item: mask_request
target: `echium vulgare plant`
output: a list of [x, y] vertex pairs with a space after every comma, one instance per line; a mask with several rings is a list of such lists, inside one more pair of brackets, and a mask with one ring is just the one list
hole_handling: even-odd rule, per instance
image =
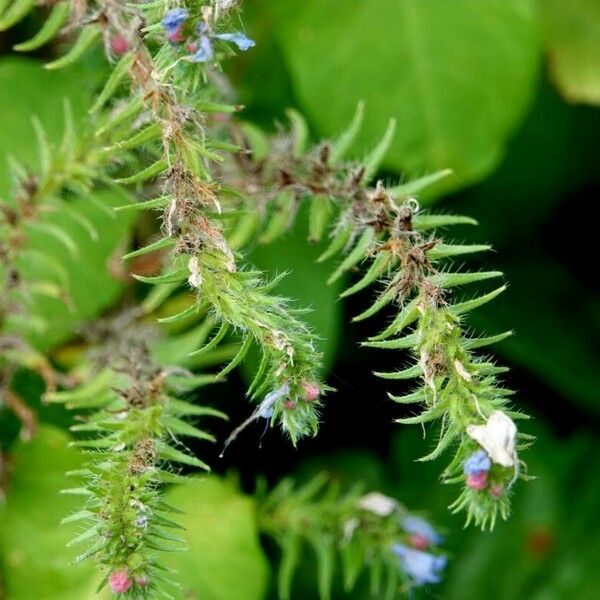
[[[465, 301], [453, 301], [451, 293], [456, 287], [501, 277], [499, 271], [458, 271], [451, 260], [490, 247], [444, 242], [440, 230], [446, 226], [475, 223], [467, 217], [429, 214], [419, 209], [418, 192], [448, 173], [441, 172], [392, 188], [374, 179], [394, 133], [393, 121], [377, 147], [360, 162], [346, 159], [364, 117], [361, 104], [349, 128], [335, 140], [308, 146], [307, 126], [300, 115], [290, 111], [291, 129], [270, 137], [238, 120], [239, 106], [228, 103], [229, 85], [220, 68], [223, 60], [255, 46], [232, 19], [238, 8], [236, 0], [207, 0], [135, 2], [66, 0], [46, 3], [50, 13], [38, 34], [16, 47], [23, 51], [35, 50], [59, 34], [72, 41], [65, 55], [46, 65], [50, 70], [68, 66], [101, 40], [112, 70], [90, 111], [89, 126], [75, 132], [66, 108], [65, 138], [59, 148], [50, 147], [41, 124], [36, 122], [41, 161], [39, 175], [14, 164], [15, 195], [0, 203], [2, 297], [0, 301], [0, 390], [30, 430], [35, 418], [10, 387], [16, 367], [39, 369], [47, 384], [47, 402], [63, 402], [78, 412], [75, 445], [88, 452], [89, 465], [74, 474], [81, 482], [64, 493], [83, 496], [82, 509], [64, 520], [85, 525], [75, 542], [88, 544], [79, 559], [94, 559], [103, 571], [103, 584], [124, 598], [154, 598], [175, 576], [164, 569], [156, 552], [181, 546], [174, 508], [163, 502], [162, 491], [165, 483], [186, 481], [175, 465], [209, 468], [183, 445], [184, 438], [213, 439], [190, 420], [224, 414], [181, 398], [181, 394], [226, 377], [256, 345], [262, 356], [247, 394], [256, 404], [246, 421], [234, 429], [225, 446], [256, 419], [281, 428], [295, 446], [303, 436], [317, 434], [321, 401], [328, 387], [320, 378], [322, 362], [314, 333], [302, 322], [302, 311], [272, 292], [278, 284], [245, 264], [241, 253], [250, 240], [273, 241], [292, 226], [302, 203], [309, 202], [309, 240], [330, 236], [330, 245], [319, 261], [343, 255], [329, 282], [365, 264], [365, 274], [341, 295], [345, 297], [374, 285], [378, 292], [373, 304], [353, 320], [363, 320], [388, 307], [395, 312], [389, 325], [363, 345], [409, 352], [413, 359], [404, 369], [375, 375], [391, 380], [417, 379], [415, 391], [392, 400], [420, 405], [421, 413], [399, 421], [406, 423], [440, 422], [437, 444], [422, 460], [433, 460], [446, 451], [455, 452], [441, 478], [462, 488], [451, 510], [467, 512], [467, 522], [492, 529], [498, 517], [508, 518], [512, 484], [527, 471], [516, 453], [530, 442], [513, 421], [524, 416], [508, 406], [509, 393], [497, 379], [504, 369], [474, 351], [504, 339], [509, 333], [482, 338], [469, 335], [464, 315], [500, 294], [505, 286]], [[40, 217], [41, 207], [76, 220], [94, 238], [95, 227], [70, 206], [71, 194], [85, 195], [93, 188], [109, 188], [125, 200], [116, 210], [160, 212], [160, 234], [122, 256], [135, 273], [135, 261], [150, 257], [161, 262], [153, 274], [133, 274], [136, 279], [153, 287], [140, 303], [88, 328], [88, 352], [69, 373], [59, 372], [19, 334], [28, 295], [41, 292], [71, 302], [60, 265], [43, 256], [59, 283], [29, 281], [22, 273], [30, 234], [37, 229], [77, 253], [69, 234]], [[302, 543], [311, 544], [318, 558], [320, 595], [328, 598], [336, 552], [341, 556], [345, 587], [350, 590], [363, 568], [369, 568], [373, 596], [392, 598], [413, 586], [438, 582], [447, 560], [438, 548], [442, 538], [433, 527], [384, 494], [354, 489], [342, 492], [318, 478], [299, 489], [286, 480], [270, 492], [259, 493], [259, 528], [283, 547], [278, 594], [287, 599]], [[160, 310], [160, 322], [188, 327], [185, 356], [165, 357], [163, 341], [148, 320]], [[14, 25], [36, 5], [35, 0], [0, 0], [0, 31]], [[190, 372], [206, 357], [222, 349], [229, 360], [215, 376]], [[178, 312], [165, 313], [176, 303]]]

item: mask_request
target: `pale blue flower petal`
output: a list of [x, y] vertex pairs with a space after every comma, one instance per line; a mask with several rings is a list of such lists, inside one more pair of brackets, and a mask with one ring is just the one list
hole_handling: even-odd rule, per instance
[[395, 544], [392, 548], [393, 552], [400, 558], [400, 566], [413, 581], [415, 585], [422, 585], [432, 583], [437, 583], [441, 581], [441, 573], [445, 569], [447, 562], [446, 557], [440, 556], [407, 547], [403, 544]]
[[484, 450], [481, 449], [474, 452], [467, 458], [463, 464], [463, 468], [465, 475], [471, 475], [483, 471], [489, 471], [492, 463], [488, 455]]
[[162, 21], [163, 27], [169, 31], [174, 31], [178, 29], [188, 18], [189, 14], [187, 10], [182, 8], [176, 8], [168, 11], [165, 15]]
[[406, 532], [410, 534], [420, 535], [427, 539], [431, 544], [438, 545], [443, 542], [443, 537], [437, 532], [433, 526], [424, 519], [414, 516], [404, 516], [401, 520], [401, 525]]
[[244, 34], [240, 32], [235, 33], [230, 33], [216, 34], [212, 36], [212, 37], [235, 44], [240, 50], [245, 51], [255, 46], [255, 42]]

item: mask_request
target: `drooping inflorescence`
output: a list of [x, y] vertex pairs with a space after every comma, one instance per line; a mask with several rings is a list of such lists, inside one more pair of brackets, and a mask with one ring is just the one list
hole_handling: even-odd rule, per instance
[[345, 591], [352, 591], [361, 575], [367, 573], [372, 597], [392, 600], [397, 597], [398, 591], [406, 592], [416, 587], [440, 582], [448, 559], [439, 548], [445, 538], [425, 519], [411, 513], [395, 499], [378, 492], [365, 493], [360, 484], [342, 493], [337, 482], [329, 482], [325, 476], [318, 476], [297, 488], [290, 479], [284, 480], [260, 500], [259, 518], [262, 531], [277, 542], [282, 552], [278, 581], [279, 597], [285, 600], [290, 597], [294, 574], [305, 559], [304, 548], [309, 547], [316, 558], [320, 598], [330, 598], [336, 563], [340, 562]]

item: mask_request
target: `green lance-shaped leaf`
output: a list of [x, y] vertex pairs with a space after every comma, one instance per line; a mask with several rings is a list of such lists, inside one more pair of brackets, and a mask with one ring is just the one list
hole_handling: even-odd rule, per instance
[[369, 341], [361, 342], [361, 346], [383, 349], [406, 349], [414, 347], [418, 343], [419, 337], [415, 332], [410, 334], [396, 339], [377, 341]]
[[247, 335], [244, 340], [238, 352], [232, 360], [217, 374], [216, 378], [221, 379], [230, 372], [242, 362], [249, 350], [253, 342], [253, 336]]
[[458, 303], [450, 306], [449, 309], [454, 315], [462, 315], [483, 305], [492, 300], [506, 290], [506, 286], [504, 285], [489, 293], [464, 302]]
[[196, 108], [199, 112], [204, 113], [233, 113], [241, 111], [244, 107], [241, 105], [233, 105], [210, 102], [202, 101], [197, 103], [196, 104]]
[[159, 457], [167, 461], [180, 463], [210, 471], [210, 467], [208, 465], [197, 458], [191, 455], [174, 448], [163, 441], [157, 443], [157, 449]]
[[146, 143], [161, 137], [163, 132], [161, 125], [155, 122], [146, 126], [129, 138], [123, 141], [117, 143], [112, 146], [105, 149], [108, 152], [134, 149]]
[[334, 272], [327, 281], [328, 285], [332, 283], [342, 276], [344, 272], [350, 269], [356, 265], [367, 256], [370, 247], [376, 235], [374, 229], [369, 227], [364, 230], [359, 239], [354, 247]]
[[356, 283], [339, 295], [343, 298], [352, 295], [366, 288], [380, 278], [386, 270], [395, 264], [395, 260], [389, 253], [383, 252], [379, 252], [376, 257], [363, 277]]
[[321, 240], [330, 223], [333, 212], [332, 203], [325, 197], [317, 195], [312, 198], [310, 202], [308, 231], [309, 229], [309, 242], [317, 242]]
[[59, 242], [69, 253], [74, 258], [78, 258], [79, 251], [76, 243], [70, 235], [62, 228], [54, 224], [45, 222], [38, 221], [36, 222], [31, 222], [27, 224], [27, 229], [31, 231], [36, 231], [45, 235]]
[[370, 307], [352, 319], [354, 323], [371, 317], [393, 301], [397, 295], [397, 290], [392, 286], [386, 289], [376, 300]]
[[301, 537], [295, 533], [291, 533], [286, 536], [282, 543], [282, 555], [281, 562], [278, 574], [278, 592], [281, 600], [289, 600], [291, 595], [291, 588], [294, 574], [299, 565], [300, 559], [300, 552], [302, 544]]
[[70, 11], [70, 2], [60, 2], [53, 7], [50, 14], [42, 27], [34, 37], [27, 41], [15, 45], [14, 49], [21, 52], [28, 52], [39, 48], [57, 36], [60, 30], [67, 21]]
[[252, 239], [255, 234], [259, 224], [260, 218], [256, 211], [249, 211], [241, 216], [237, 221], [234, 229], [228, 236], [228, 242], [231, 249], [236, 250], [243, 247]]
[[133, 277], [137, 280], [141, 282], [154, 285], [168, 283], [175, 283], [184, 281], [189, 276], [189, 269], [185, 268], [180, 268], [155, 276], [145, 276], [133, 274]]
[[413, 217], [413, 226], [416, 231], [426, 231], [439, 228], [465, 224], [472, 225], [476, 225], [478, 224], [476, 220], [469, 217], [456, 215], [419, 214], [418, 214]]
[[144, 106], [143, 100], [140, 96], [136, 96], [129, 100], [129, 101], [124, 107], [110, 115], [105, 122], [95, 133], [98, 138], [109, 130], [134, 117], [143, 110]]
[[115, 211], [139, 211], [152, 209], [157, 208], [162, 208], [168, 204], [172, 199], [168, 196], [163, 196], [149, 200], [140, 202], [132, 202], [129, 204], [119, 206], [114, 208]]
[[438, 259], [460, 256], [467, 254], [490, 251], [491, 245], [475, 244], [459, 245], [453, 244], [439, 244], [427, 252], [427, 256], [432, 260], [440, 260]]
[[391, 119], [385, 132], [383, 137], [379, 143], [366, 158], [364, 162], [365, 171], [364, 172], [363, 181], [366, 183], [370, 182], [377, 172], [390, 147], [396, 128], [396, 119]]
[[287, 109], [285, 112], [292, 126], [292, 137], [293, 141], [292, 148], [293, 155], [296, 159], [302, 157], [306, 151], [308, 145], [309, 135], [307, 122], [303, 115], [294, 109]]
[[331, 164], [335, 164], [344, 158], [354, 143], [363, 123], [364, 113], [364, 101], [359, 101], [357, 105], [355, 113], [349, 126], [338, 138], [333, 144], [330, 159]]
[[269, 244], [282, 235], [290, 227], [292, 216], [292, 205], [294, 198], [293, 192], [288, 191], [280, 193], [276, 201], [274, 211], [269, 220], [266, 228], [259, 238], [260, 244]]
[[393, 372], [373, 372], [374, 375], [384, 379], [393, 380], [398, 380], [409, 379], [421, 376], [423, 372], [422, 367], [418, 364], [402, 370]]
[[127, 53], [122, 57], [112, 69], [110, 75], [107, 80], [104, 87], [98, 96], [94, 104], [89, 110], [90, 113], [96, 113], [101, 109], [116, 92], [120, 84], [127, 75], [134, 61], [134, 55], [131, 53]]
[[465, 344], [466, 348], [471, 350], [479, 348], [498, 343], [509, 337], [513, 335], [513, 331], [508, 331], [496, 335], [484, 337], [472, 338], [465, 340]]
[[52, 149], [48, 140], [46, 131], [42, 123], [38, 117], [34, 116], [32, 119], [32, 123], [35, 131], [37, 142], [37, 146], [40, 165], [40, 173], [43, 178], [48, 178], [52, 164]]
[[417, 195], [437, 183], [450, 177], [453, 173], [452, 169], [444, 169], [394, 187], [388, 189], [388, 193], [394, 197], [399, 198]]
[[189, 356], [194, 357], [202, 354], [207, 353], [216, 348], [228, 332], [230, 328], [230, 324], [223, 322], [214, 337], [204, 346], [190, 353]]
[[197, 303], [193, 302], [192, 304], [181, 311], [175, 314], [168, 317], [159, 318], [158, 321], [160, 323], [174, 323], [185, 319], [193, 315], [197, 314], [199, 307]]
[[123, 256], [121, 260], [126, 260], [170, 247], [174, 245], [174, 240], [168, 236], [137, 250], [128, 253]]
[[168, 164], [165, 159], [160, 159], [141, 171], [131, 176], [118, 179], [115, 182], [124, 185], [129, 185], [146, 181], [153, 178], [167, 170]]
[[45, 68], [51, 70], [63, 68], [72, 64], [78, 60], [84, 53], [101, 35], [101, 29], [95, 25], [87, 25], [82, 29], [78, 38], [70, 50], [62, 57], [45, 65]]
[[392, 335], [400, 333], [403, 329], [415, 321], [419, 315], [418, 306], [418, 300], [415, 298], [405, 305], [394, 319], [390, 325], [379, 334], [369, 339], [375, 341], [386, 339]]
[[197, 428], [186, 421], [183, 420], [176, 417], [167, 417], [162, 419], [162, 424], [172, 433], [176, 436], [191, 437], [202, 440], [215, 441], [215, 437]]
[[455, 287], [469, 284], [503, 276], [502, 271], [486, 271], [482, 272], [466, 272], [462, 273], [458, 272], [454, 272], [442, 273], [434, 275], [429, 278], [433, 283], [443, 288]]
[[2, 15], [0, 10], [0, 32], [4, 31], [12, 27], [28, 14], [31, 11], [35, 4], [35, 0], [15, 0], [5, 11]]
[[345, 224], [332, 238], [330, 244], [324, 252], [318, 257], [317, 262], [322, 262], [330, 258], [340, 252], [346, 245], [350, 239], [354, 228], [352, 224]]

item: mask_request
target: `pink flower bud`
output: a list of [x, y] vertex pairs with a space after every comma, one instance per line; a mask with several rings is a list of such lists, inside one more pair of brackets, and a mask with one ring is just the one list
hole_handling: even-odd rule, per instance
[[306, 381], [301, 384], [305, 392], [305, 399], [310, 402], [317, 400], [319, 396], [320, 392], [319, 388], [316, 384], [307, 382]]
[[408, 538], [409, 545], [416, 549], [421, 550], [426, 550], [429, 545], [429, 540], [424, 535], [420, 534], [413, 534]]
[[126, 568], [121, 570], [114, 571], [110, 574], [108, 582], [111, 589], [114, 593], [119, 594], [126, 593], [130, 589], [133, 584], [133, 580], [130, 578], [129, 573]]
[[504, 491], [504, 489], [502, 485], [497, 483], [495, 483], [490, 486], [490, 493], [492, 496], [499, 497], [503, 495]]
[[183, 27], [179, 27], [168, 31], [166, 36], [169, 41], [173, 43], [178, 43], [184, 41]]
[[191, 42], [186, 45], [186, 50], [190, 53], [196, 53], [198, 49], [198, 44], [195, 42]]
[[294, 409], [296, 406], [296, 405], [295, 401], [289, 399], [287, 400], [286, 400], [282, 403], [284, 408], [290, 410]]
[[487, 486], [487, 471], [478, 471], [471, 474], [467, 475], [466, 480], [466, 485], [470, 488], [474, 490], [484, 490]]
[[136, 581], [135, 579], [137, 585], [144, 588], [148, 585], [149, 581], [148, 577], [145, 575], [140, 576], [136, 577]]
[[113, 53], [117, 55], [123, 55], [129, 50], [129, 45], [127, 39], [123, 35], [117, 34], [111, 37], [111, 48]]

